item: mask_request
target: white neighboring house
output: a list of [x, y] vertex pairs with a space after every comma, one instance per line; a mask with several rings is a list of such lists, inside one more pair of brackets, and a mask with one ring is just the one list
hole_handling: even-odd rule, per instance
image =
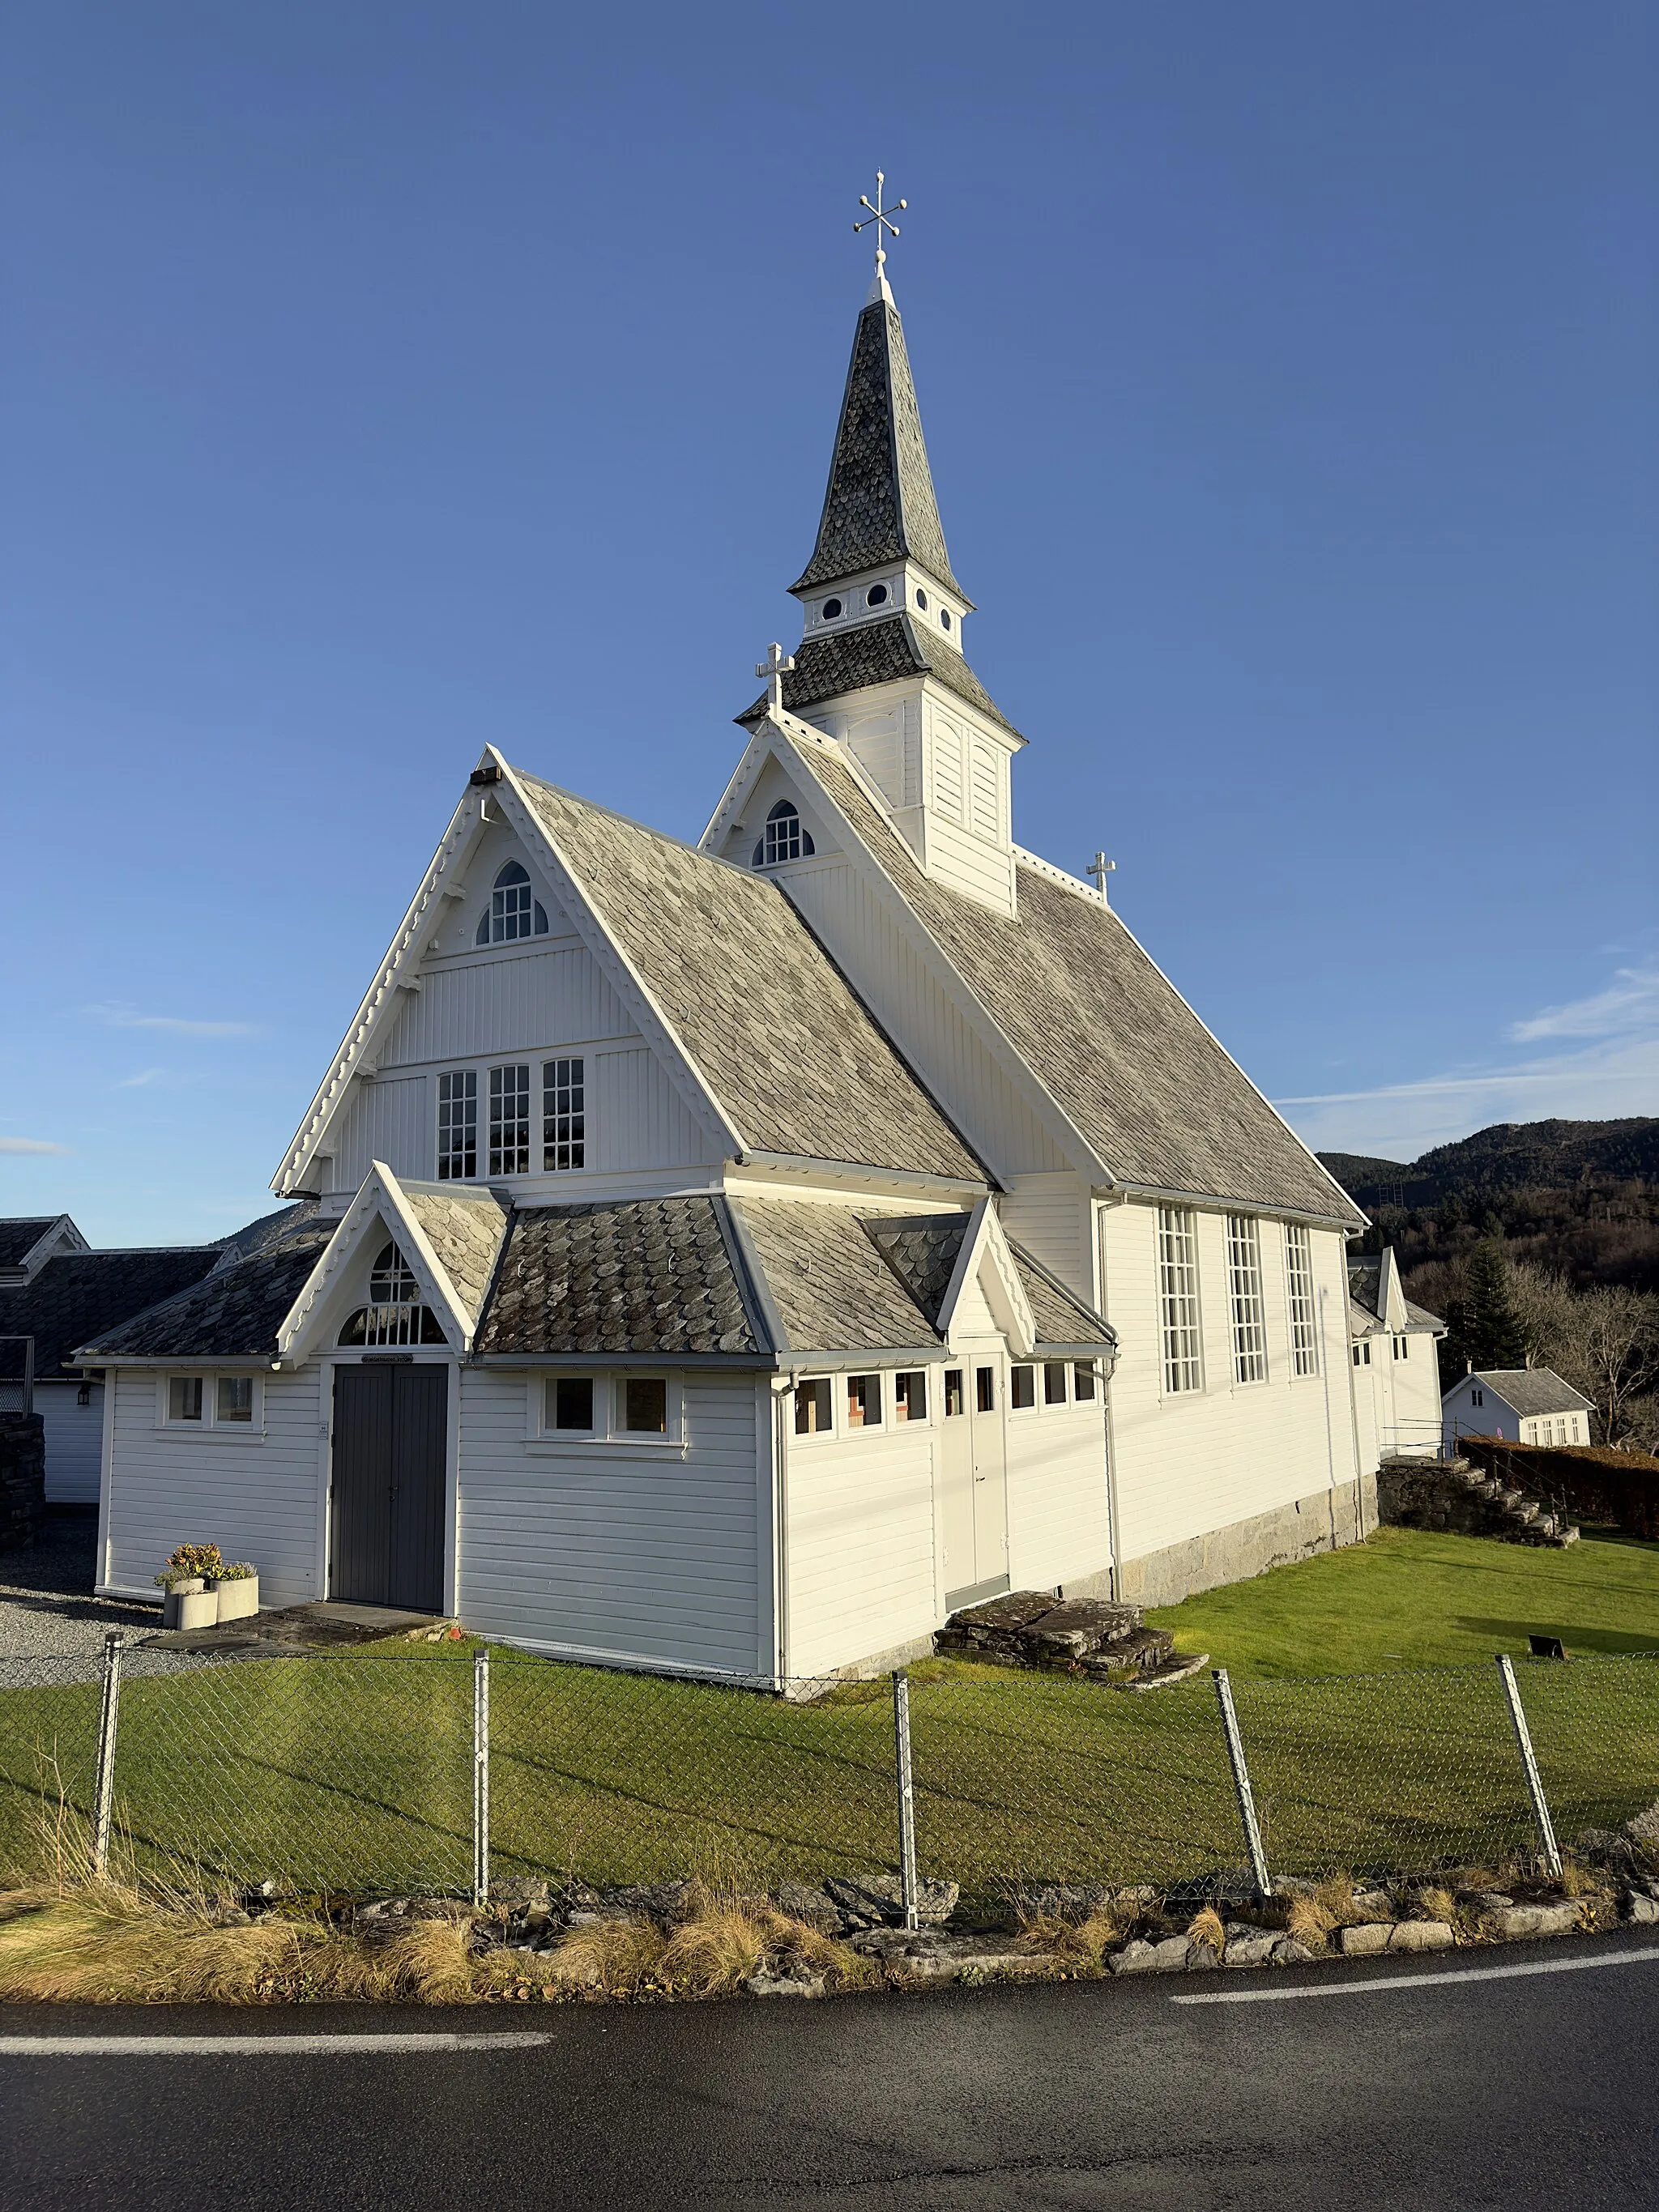
[[945, 552], [898, 314], [879, 274], [860, 317], [817, 547], [800, 581], [804, 642], [741, 720], [750, 741], [697, 848], [612, 814], [485, 750], [272, 1185], [304, 1210], [240, 1266], [82, 1349], [112, 1376], [99, 1587], [135, 1595], [180, 1539], [213, 1540], [253, 1559], [277, 1604], [335, 1596], [447, 1613], [547, 1653], [779, 1680], [923, 1650], [951, 1609], [1016, 1586], [1165, 1601], [1362, 1534], [1376, 1514], [1352, 1386], [1346, 1242], [1364, 1218], [1229, 1057], [1091, 885], [1014, 843], [1009, 769], [1023, 743], [962, 658], [967, 600]]
[[1534, 1445], [1587, 1445], [1591, 1442], [1590, 1420], [1595, 1403], [1547, 1368], [1529, 1367], [1518, 1370], [1470, 1370], [1445, 1394], [1442, 1407], [1444, 1446], [1453, 1451], [1460, 1436], [1499, 1437], [1510, 1442]]
[[1379, 1255], [1351, 1255], [1348, 1260], [1350, 1352], [1362, 1463], [1373, 1473], [1380, 1462], [1395, 1455], [1437, 1455], [1441, 1446], [1442, 1415], [1436, 1343], [1446, 1333], [1443, 1321], [1404, 1298], [1395, 1252], [1389, 1247]]

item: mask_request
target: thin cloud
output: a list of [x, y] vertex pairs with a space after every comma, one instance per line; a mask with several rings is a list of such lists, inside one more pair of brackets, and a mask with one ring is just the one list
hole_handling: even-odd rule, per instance
[[71, 1149], [66, 1146], [54, 1142], [0, 1135], [0, 1154], [25, 1156], [34, 1155], [68, 1154]]
[[185, 1036], [209, 1037], [246, 1036], [259, 1034], [257, 1024], [239, 1021], [210, 1021], [161, 1015], [145, 1014], [126, 1006], [103, 1005], [88, 1007], [83, 1011], [110, 1026], [125, 1029], [143, 1030]]
[[1629, 1033], [1659, 1025], [1659, 969], [1618, 969], [1613, 983], [1601, 992], [1560, 1006], [1543, 1009], [1538, 1014], [1511, 1024], [1508, 1033], [1512, 1041], [1523, 1043], [1550, 1037], [1595, 1037]]
[[139, 1072], [118, 1081], [114, 1087], [120, 1088], [148, 1087], [158, 1084], [166, 1084], [169, 1079], [168, 1072], [160, 1068], [149, 1068]]

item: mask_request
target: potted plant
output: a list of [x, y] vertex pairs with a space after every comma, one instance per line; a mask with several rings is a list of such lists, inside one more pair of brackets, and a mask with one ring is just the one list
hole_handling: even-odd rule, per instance
[[222, 1573], [224, 1565], [217, 1544], [178, 1546], [154, 1581], [164, 1592], [163, 1629], [191, 1629], [214, 1625], [219, 1617], [217, 1596], [207, 1589], [207, 1577]]
[[211, 1583], [216, 1600], [216, 1619], [221, 1622], [252, 1616], [259, 1611], [258, 1570], [249, 1562], [234, 1562], [224, 1565]]

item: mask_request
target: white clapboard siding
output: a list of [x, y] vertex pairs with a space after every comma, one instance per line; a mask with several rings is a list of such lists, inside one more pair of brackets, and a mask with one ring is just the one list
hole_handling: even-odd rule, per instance
[[930, 1428], [809, 1439], [788, 1438], [786, 1542], [787, 1670], [792, 1675], [812, 1677], [890, 1650], [939, 1626], [933, 1513], [933, 1436]]
[[248, 1559], [259, 1571], [261, 1606], [286, 1607], [315, 1601], [321, 1488], [320, 1408], [317, 1370], [264, 1376], [263, 1438], [212, 1429], [193, 1434], [157, 1426], [157, 1376], [154, 1370], [127, 1369], [118, 1371], [106, 1517], [107, 1553], [99, 1579], [110, 1586], [151, 1593], [153, 1577], [179, 1542], [216, 1542], [227, 1559]]
[[496, 1053], [533, 1053], [560, 1042], [625, 1036], [635, 1028], [585, 946], [533, 951], [501, 947], [450, 966], [424, 971], [420, 991], [403, 994], [404, 1007], [380, 1056], [381, 1068], [472, 1059]]
[[1096, 1295], [1091, 1226], [1092, 1209], [1088, 1186], [1079, 1176], [1066, 1175], [1022, 1175], [1012, 1178], [999, 1205], [1000, 1219], [1007, 1236], [1060, 1277], [1085, 1302], [1092, 1305]]
[[1009, 1412], [1006, 1425], [1006, 1473], [1010, 1576], [1013, 1588], [1051, 1588], [1103, 1572], [1111, 1565], [1103, 1402], [1050, 1407], [1041, 1402], [1044, 1379], [1040, 1366], [1036, 1381], [1039, 1404], [1030, 1411]]
[[333, 1188], [354, 1191], [367, 1176], [374, 1159], [385, 1162], [397, 1176], [417, 1180], [429, 1178], [435, 1173], [435, 1095], [430, 1076], [417, 1076], [355, 1082], [338, 1121]]
[[526, 1448], [527, 1376], [463, 1369], [459, 1551], [459, 1614], [471, 1629], [574, 1656], [752, 1674], [761, 1666], [756, 1386], [752, 1376], [687, 1379], [684, 1414], [690, 1448], [684, 1457], [632, 1455], [625, 1444], [556, 1454]]
[[684, 1105], [654, 1053], [642, 1044], [626, 1049], [593, 1053], [588, 1115], [588, 1167], [598, 1170], [617, 1170], [694, 1164], [712, 1158], [714, 1147]]
[[36, 1383], [33, 1399], [34, 1410], [42, 1416], [46, 1460], [45, 1497], [52, 1504], [97, 1504], [101, 1469], [104, 1385], [90, 1385], [88, 1405], [77, 1405], [77, 1385]]
[[967, 798], [976, 813], [974, 830], [957, 827], [949, 820], [929, 817], [927, 829], [927, 858], [929, 872], [944, 884], [1005, 914], [1012, 914], [1015, 903], [1015, 873], [1012, 855], [1006, 844], [994, 838], [981, 819], [987, 802], [981, 787], [970, 787]]
[[1197, 1392], [1164, 1396], [1154, 1207], [1131, 1203], [1102, 1211], [1105, 1311], [1120, 1336], [1120, 1352], [1111, 1390], [1121, 1557], [1130, 1560], [1354, 1480], [1356, 1472], [1346, 1371], [1346, 1274], [1342, 1240], [1333, 1232], [1312, 1232], [1314, 1265], [1323, 1328], [1321, 1374], [1297, 1378], [1291, 1371], [1282, 1224], [1264, 1218], [1259, 1224], [1268, 1330], [1269, 1380], [1248, 1386], [1233, 1382], [1224, 1215], [1199, 1212], [1197, 1218], [1206, 1387]]
[[919, 803], [919, 705], [915, 699], [891, 701], [866, 712], [848, 711], [837, 717], [839, 733], [895, 811]]

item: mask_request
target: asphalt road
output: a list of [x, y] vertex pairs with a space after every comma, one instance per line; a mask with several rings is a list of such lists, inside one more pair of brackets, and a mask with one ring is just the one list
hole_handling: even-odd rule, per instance
[[[1622, 1936], [1589, 1944], [1516, 1946], [1473, 1960], [858, 1999], [631, 2008], [226, 2011], [0, 2008], [0, 2037], [258, 2036], [256, 2055], [168, 2048], [158, 2055], [22, 2055], [0, 2040], [0, 2204], [60, 2212], [429, 2212], [680, 2206], [873, 2212], [1211, 2211], [1212, 2208], [1588, 2212], [1659, 2204], [1659, 1945]], [[278, 2050], [284, 2037], [537, 2035], [528, 2047]], [[1224, 1994], [1296, 1986], [1336, 1993], [1284, 2001], [1179, 2004], [1220, 1986]], [[1485, 1971], [1595, 1957], [1627, 1963], [1520, 1976]]]

